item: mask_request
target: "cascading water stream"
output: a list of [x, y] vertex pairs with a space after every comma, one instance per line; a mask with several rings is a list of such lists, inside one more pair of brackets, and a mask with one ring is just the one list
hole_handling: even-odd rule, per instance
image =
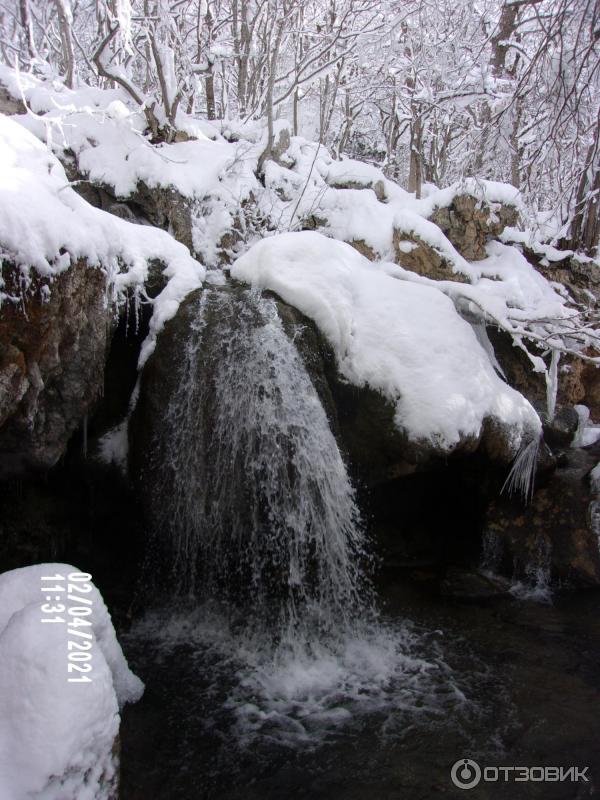
[[223, 289], [203, 292], [185, 349], [179, 383], [171, 400], [163, 429], [166, 480], [170, 483], [158, 528], [171, 534], [173, 578], [181, 592], [251, 604], [253, 614], [284, 626], [298, 627], [305, 618], [326, 628], [345, 623], [371, 606], [371, 588], [360, 567], [366, 556], [364, 534], [350, 481], [326, 414], [296, 348], [283, 329], [275, 301], [246, 290], [241, 296]]
[[412, 712], [436, 718], [465, 703], [432, 638], [423, 649], [423, 638], [407, 625], [385, 626], [378, 618], [368, 571], [371, 563], [352, 485], [325, 411], [297, 348], [286, 333], [274, 299], [240, 287], [209, 288], [195, 298], [167, 411], [159, 429], [155, 461], [159, 490], [155, 537], [160, 540], [172, 594], [187, 605], [178, 615], [148, 616], [137, 634], [163, 637], [175, 645], [184, 638], [200, 648], [212, 674], [222, 674], [219, 685], [229, 685], [225, 706], [241, 739], [265, 733], [283, 743], [312, 742], [362, 711]]

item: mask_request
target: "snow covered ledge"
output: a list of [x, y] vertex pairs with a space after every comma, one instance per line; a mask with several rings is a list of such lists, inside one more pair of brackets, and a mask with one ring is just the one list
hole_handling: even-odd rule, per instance
[[274, 292], [314, 321], [334, 350], [340, 375], [352, 384], [376, 390], [395, 406], [394, 424], [413, 444], [444, 454], [466, 446], [472, 451], [482, 440], [492, 456], [506, 462], [513, 458], [524, 445], [540, 437], [541, 423], [529, 401], [499, 378], [487, 353], [470, 325], [458, 314], [452, 301], [436, 288], [394, 279], [378, 265], [369, 261], [349, 245], [313, 232], [286, 233], [260, 241], [231, 266], [232, 277]]
[[[125, 703], [138, 701], [143, 692], [143, 684], [129, 669], [115, 634], [109, 614], [99, 592], [94, 586], [81, 597], [91, 600], [90, 626], [75, 628], [92, 634], [91, 640], [69, 635], [66, 623], [42, 623], [42, 619], [54, 616], [43, 612], [42, 577], [75, 573], [77, 568], [69, 565], [52, 563], [16, 569], [0, 575], [0, 797], [4, 800], [40, 799], [49, 800], [112, 800], [118, 795], [118, 754], [119, 710]], [[91, 643], [92, 681], [83, 683], [67, 682], [68, 640]], [[45, 581], [44, 586], [49, 587], [57, 582]]]

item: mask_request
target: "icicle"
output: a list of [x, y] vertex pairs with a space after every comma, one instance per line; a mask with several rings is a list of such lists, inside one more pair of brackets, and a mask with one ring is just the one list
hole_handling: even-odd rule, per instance
[[537, 460], [541, 439], [537, 438], [531, 441], [520, 450], [514, 461], [508, 476], [502, 488], [501, 492], [507, 490], [509, 495], [519, 492], [527, 503], [532, 498], [534, 488]]
[[560, 358], [560, 351], [553, 349], [551, 356], [551, 362], [549, 370], [546, 374], [546, 387], [547, 413], [549, 421], [553, 420], [555, 414], [558, 385], [558, 365]]

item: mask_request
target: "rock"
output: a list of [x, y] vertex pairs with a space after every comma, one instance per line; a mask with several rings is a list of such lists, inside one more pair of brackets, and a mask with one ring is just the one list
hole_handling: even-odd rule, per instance
[[480, 572], [450, 567], [447, 572], [440, 586], [440, 592], [443, 596], [472, 601], [486, 600], [509, 595], [510, 582], [502, 577], [490, 574], [486, 575]]
[[593, 261], [582, 261], [574, 256], [569, 256], [559, 261], [548, 262], [529, 248], [522, 246], [523, 253], [529, 262], [550, 281], [559, 282], [568, 289], [574, 300], [587, 308], [598, 308], [600, 304], [600, 272]]
[[402, 230], [394, 229], [393, 242], [396, 263], [411, 271], [434, 280], [447, 280], [468, 283], [470, 279], [465, 275], [454, 270], [452, 265], [437, 251], [414, 234], [408, 234]]
[[7, 115], [23, 114], [27, 112], [24, 104], [22, 101], [15, 98], [11, 95], [5, 87], [0, 85], [0, 113]]
[[451, 454], [440, 450], [430, 441], [411, 441], [398, 428], [395, 421], [395, 406], [379, 393], [367, 386], [358, 387], [349, 383], [339, 374], [334, 354], [315, 324], [295, 308], [276, 297], [280, 314], [288, 333], [298, 347], [327, 413], [339, 444], [362, 483], [372, 487], [417, 472], [429, 470], [441, 462], [445, 463], [449, 456], [467, 456], [479, 451], [487, 461], [503, 467], [511, 463], [514, 457], [510, 432], [506, 427], [491, 419], [486, 420], [480, 437], [464, 437]]
[[374, 249], [363, 240], [352, 240], [347, 242], [362, 255], [372, 262], [378, 260], [378, 256]]
[[522, 349], [515, 345], [512, 338], [508, 333], [490, 325], [486, 330], [498, 362], [504, 374], [507, 383], [526, 397], [539, 412], [546, 409], [546, 384], [543, 374], [534, 372], [531, 362]]
[[327, 177], [327, 183], [331, 188], [344, 190], [345, 189], [369, 189], [373, 191], [380, 202], [388, 202], [383, 180], [373, 180], [364, 176], [348, 178], [349, 177]]
[[[0, 479], [19, 474], [29, 469], [47, 469], [54, 465], [63, 453], [71, 436], [102, 391], [104, 366], [111, 319], [105, 296], [106, 283], [104, 273], [80, 260], [49, 283], [47, 279], [35, 277], [20, 303], [4, 302], [0, 319]], [[18, 272], [13, 266], [7, 270], [5, 263], [5, 291], [14, 296], [21, 295]]]
[[141, 181], [137, 185], [134, 193], [126, 199], [142, 208], [148, 220], [152, 225], [170, 231], [177, 240], [187, 246], [194, 255], [194, 245], [192, 231], [194, 218], [199, 212], [198, 203], [180, 194], [174, 187], [164, 188], [151, 188]]
[[570, 447], [578, 427], [579, 423], [579, 417], [575, 409], [571, 406], [561, 406], [556, 411], [554, 417], [550, 420], [545, 413], [541, 416], [543, 424], [544, 439], [550, 448], [554, 450]]
[[285, 124], [281, 124], [274, 137], [274, 142], [270, 151], [269, 158], [277, 163], [281, 163], [282, 156], [289, 149], [291, 141], [289, 127]]
[[[534, 372], [531, 363], [523, 351], [515, 345], [509, 334], [493, 327], [487, 327], [487, 332], [497, 359], [509, 384], [523, 394], [539, 412], [545, 412], [547, 403], [545, 378], [543, 374]], [[589, 407], [592, 420], [600, 423], [600, 368], [578, 356], [569, 355], [562, 357], [559, 363], [559, 382], [557, 398], [560, 405], [567, 407], [582, 404]]]
[[499, 237], [505, 227], [517, 225], [518, 213], [515, 207], [496, 203], [490, 204], [479, 200], [471, 195], [465, 194], [456, 196], [448, 207], [438, 208], [431, 217], [431, 221], [438, 225], [460, 254], [469, 261], [486, 259], [485, 245], [490, 239]]
[[590, 486], [589, 473], [600, 460], [600, 443], [585, 449], [571, 450], [566, 458], [560, 459], [563, 466], [558, 468], [535, 493], [530, 504], [526, 506], [516, 498], [500, 497], [493, 501], [487, 511], [485, 526], [488, 535], [498, 539], [503, 551], [504, 567], [506, 571], [516, 570], [516, 577], [523, 577], [538, 569], [548, 569], [552, 580], [583, 587], [600, 585], [600, 553], [598, 533], [593, 524], [594, 512], [598, 499]]
[[[558, 394], [559, 401], [573, 405], [582, 404], [589, 408], [592, 421], [600, 423], [600, 367], [581, 358], [570, 356], [564, 359], [560, 371], [560, 380]], [[597, 353], [590, 352], [587, 354], [597, 356]]]

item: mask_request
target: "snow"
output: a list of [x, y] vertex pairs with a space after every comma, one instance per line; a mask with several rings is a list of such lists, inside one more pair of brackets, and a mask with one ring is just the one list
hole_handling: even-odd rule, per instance
[[[205, 272], [205, 268], [191, 257], [186, 247], [161, 230], [148, 226], [136, 225], [91, 206], [70, 187], [63, 167], [45, 145], [11, 118], [0, 115], [0, 250], [2, 259], [14, 264], [20, 271], [22, 290], [26, 291], [32, 279], [32, 271], [51, 280], [78, 260], [85, 259], [89, 267], [103, 269], [107, 279], [107, 297], [122, 302], [128, 291], [141, 292], [148, 273], [150, 261], [159, 261], [166, 265], [162, 273], [167, 280], [165, 288], [153, 301], [154, 307], [149, 336], [144, 345], [143, 360], [152, 352], [157, 334], [167, 319], [174, 315], [180, 302], [187, 293], [201, 285]], [[7, 297], [0, 284], [0, 302], [20, 299]]]
[[280, 234], [257, 243], [230, 268], [232, 277], [275, 292], [315, 322], [335, 351], [340, 372], [350, 383], [376, 389], [395, 405], [396, 425], [414, 441], [428, 440], [441, 450], [450, 451], [466, 437], [480, 437], [484, 420], [492, 418], [512, 428], [510, 445], [515, 454], [522, 442], [538, 436], [541, 422], [529, 403], [500, 379], [471, 326], [458, 315], [451, 300], [434, 287], [396, 280], [349, 246], [313, 232]]
[[282, 158], [282, 165], [268, 164], [265, 177], [266, 196], [259, 198], [259, 204], [279, 232], [295, 229], [305, 218], [314, 217], [323, 233], [345, 242], [364, 242], [379, 260], [394, 260], [394, 236], [400, 234], [419, 239], [432, 248], [450, 265], [451, 270], [472, 280], [478, 276], [477, 265], [471, 265], [459, 254], [437, 225], [428, 220], [437, 209], [449, 206], [458, 195], [466, 194], [489, 206], [492, 215], [502, 203], [521, 208], [520, 194], [514, 187], [496, 182], [465, 179], [443, 189], [428, 184], [425, 196], [420, 200], [386, 177], [379, 168], [353, 159], [334, 161], [323, 146], [299, 137], [292, 137], [290, 146]]
[[[473, 317], [506, 330], [518, 340], [524, 338], [555, 343], [558, 347], [562, 335], [568, 336], [571, 331], [572, 320], [577, 317], [577, 312], [569, 307], [565, 300], [547, 280], [530, 265], [518, 249], [492, 240], [486, 247], [487, 258], [476, 262], [464, 262], [471, 278], [471, 283], [467, 284], [450, 281], [437, 281], [418, 275], [395, 264], [382, 264], [381, 268], [390, 275], [400, 279], [432, 287], [448, 295], [466, 316]], [[545, 372], [546, 368], [542, 359], [529, 354], [535, 370]]]
[[416, 243], [409, 241], [400, 241], [396, 244], [399, 251], [405, 254], [409, 254], [419, 247]]
[[572, 443], [572, 447], [586, 447], [591, 445], [600, 440], [600, 425], [594, 425], [590, 418], [590, 411], [588, 407], [584, 405], [575, 405], [574, 408], [579, 417], [579, 422], [577, 430]]
[[0, 70], [0, 80], [15, 97], [24, 97], [30, 112], [14, 117], [62, 159], [74, 157], [79, 171], [93, 184], [107, 188], [119, 199], [131, 199], [141, 185], [166, 192], [175, 192], [196, 208], [193, 242], [195, 250], [209, 266], [216, 262], [216, 243], [234, 227], [239, 207], [260, 187], [254, 173], [262, 146], [248, 141], [228, 142], [218, 135], [217, 128], [189, 117], [179, 110], [177, 120], [179, 128], [195, 138], [188, 141], [153, 146], [144, 135], [146, 120], [142, 110], [130, 107], [131, 101], [124, 92], [86, 88], [70, 90], [61, 84], [41, 81], [33, 76], [19, 74], [3, 66]]
[[[468, 263], [430, 218], [437, 209], [449, 206], [458, 195], [469, 194], [495, 212], [501, 203], [520, 208], [520, 196], [514, 186], [469, 178], [442, 189], [428, 184], [421, 200], [388, 179], [378, 167], [351, 159], [334, 160], [324, 146], [294, 136], [279, 163], [266, 161], [263, 187], [254, 174], [266, 134], [264, 124], [256, 119], [245, 124], [229, 120], [221, 125], [223, 133], [238, 140], [227, 142], [218, 129], [178, 111], [178, 124], [197, 138], [182, 143], [153, 145], [144, 137], [145, 117], [121, 91], [84, 88], [72, 91], [62, 85], [0, 68], [0, 80], [17, 96], [21, 93], [33, 111], [15, 118], [64, 159], [72, 152], [79, 168], [93, 182], [124, 198], [134, 197], [141, 185], [185, 202], [183, 213], [190, 215], [192, 248], [215, 275], [222, 258], [225, 233], [240, 232], [229, 239], [229, 255], [241, 252], [259, 236], [277, 234], [316, 224], [323, 234], [343, 242], [366, 245], [375, 263], [371, 271], [444, 294], [476, 329], [482, 347], [487, 350], [478, 325], [491, 323], [507, 331], [530, 358], [534, 369], [547, 374], [547, 365], [538, 354], [530, 352], [526, 341], [542, 342], [558, 348], [586, 347], [585, 333], [576, 340], [572, 335], [576, 311], [568, 307], [568, 294], [557, 284], [552, 285], [529, 264], [518, 248], [523, 235], [510, 231], [505, 243], [489, 242], [485, 260]], [[148, 360], [164, 322], [175, 314], [185, 294], [198, 287], [206, 274], [202, 266], [191, 258], [187, 250], [156, 229], [132, 225], [89, 207], [69, 188], [61, 166], [33, 137], [21, 132], [20, 143], [35, 155], [23, 156], [30, 174], [16, 193], [16, 205], [4, 197], [8, 212], [0, 227], [0, 243], [10, 250], [20, 247], [20, 263], [46, 274], [55, 274], [79, 256], [106, 270], [113, 293], [120, 300], [130, 290], [143, 294], [149, 259], [158, 258], [165, 263], [166, 288], [155, 300], [149, 335], [141, 350], [140, 367]], [[441, 256], [449, 266], [449, 278], [460, 276], [468, 281], [434, 281], [393, 264], [396, 249], [409, 254], [422, 242]], [[9, 192], [10, 180], [24, 180], [16, 165], [6, 180], [5, 192]], [[30, 214], [29, 202], [35, 187], [42, 187]], [[544, 256], [554, 260], [557, 254], [545, 247]], [[276, 121], [277, 132], [289, 126], [285, 121]], [[364, 188], [335, 188], [344, 185]]]
[[330, 185], [335, 186], [336, 184], [353, 183], [366, 187], [370, 187], [379, 181], [384, 185], [387, 181], [382, 171], [378, 168], [357, 160], [349, 159], [338, 161], [333, 161], [328, 167], [324, 177]]
[[[129, 669], [117, 640], [108, 612], [96, 587], [83, 596], [92, 600], [91, 631], [92, 680], [88, 683], [68, 683], [67, 663], [69, 634], [65, 623], [43, 623], [41, 577], [78, 572], [72, 565], [49, 563], [13, 570], [0, 575], [0, 781], [0, 797], [15, 800], [27, 797], [53, 800], [109, 800], [108, 788], [117, 768], [112, 751], [119, 728], [119, 707], [139, 699], [143, 691], [143, 684]], [[55, 584], [49, 581], [44, 584], [49, 587]], [[66, 601], [71, 607], [77, 603]]]

